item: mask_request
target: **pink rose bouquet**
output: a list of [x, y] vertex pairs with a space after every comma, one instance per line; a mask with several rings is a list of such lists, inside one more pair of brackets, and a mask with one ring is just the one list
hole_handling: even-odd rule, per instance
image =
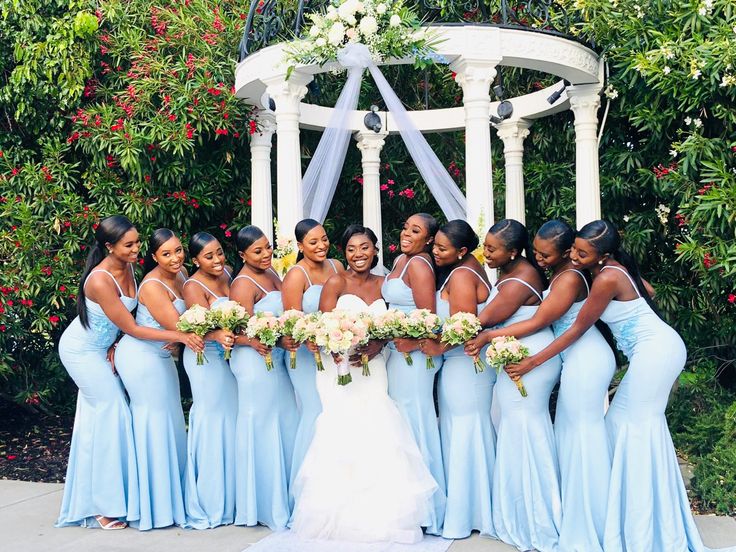
[[[321, 313], [314, 312], [297, 319], [294, 324], [292, 334], [292, 338], [298, 342], [303, 343], [307, 341], [316, 342], [316, 337], [320, 324]], [[324, 371], [321, 353], [317, 350], [314, 355], [317, 371]]]
[[[200, 305], [195, 304], [180, 315], [179, 319], [176, 325], [177, 330], [184, 332], [193, 333], [203, 338], [212, 328], [211, 322], [208, 319], [208, 309]], [[196, 354], [196, 361], [197, 365], [203, 365], [206, 359], [203, 350]]]
[[[281, 336], [279, 318], [270, 312], [257, 312], [248, 320], [246, 328], [246, 335], [250, 338], [255, 338], [268, 347], [274, 347], [280, 336]], [[266, 368], [270, 372], [273, 368], [273, 360], [270, 350], [265, 357]]]
[[338, 377], [336, 382], [340, 385], [346, 385], [352, 381], [349, 366], [348, 351], [352, 348], [367, 343], [369, 338], [369, 322], [365, 316], [350, 311], [334, 310], [334, 311], [322, 314], [315, 341], [317, 345], [332, 353], [342, 357], [337, 367]]
[[[305, 317], [304, 312], [294, 309], [286, 310], [279, 318], [280, 330], [281, 335], [290, 337], [294, 340], [294, 329], [297, 321]], [[296, 351], [289, 351], [290, 359], [290, 369], [296, 369]]]
[[[427, 309], [417, 309], [410, 312], [402, 321], [401, 333], [400, 337], [418, 339], [436, 339], [437, 335], [441, 328], [441, 322], [439, 317]], [[426, 369], [433, 369], [435, 366], [432, 356], [426, 356]], [[406, 353], [404, 355], [408, 365], [412, 365], [413, 361], [410, 354]]]
[[[481, 331], [482, 326], [478, 318], [475, 314], [464, 312], [457, 312], [445, 320], [442, 329], [442, 333], [441, 342], [456, 346], [463, 344], [477, 335]], [[478, 355], [473, 359], [476, 373], [484, 372], [484, 366]]]
[[[490, 366], [496, 368], [497, 373], [508, 364], [514, 364], [529, 356], [529, 349], [513, 336], [499, 336], [492, 339], [486, 351], [486, 360]], [[520, 377], [514, 381], [522, 397], [528, 397], [527, 392]]]
[[[241, 306], [238, 302], [231, 300], [219, 302], [211, 307], [207, 314], [207, 319], [213, 329], [225, 329], [238, 334], [240, 330], [246, 327], [249, 315], [245, 308]], [[225, 360], [231, 359], [231, 349], [226, 349], [224, 355]]]

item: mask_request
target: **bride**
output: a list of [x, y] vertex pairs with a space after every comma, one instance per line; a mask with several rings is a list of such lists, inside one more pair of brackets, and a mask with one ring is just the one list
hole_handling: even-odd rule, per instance
[[[415, 543], [423, 540], [421, 526], [431, 520], [432, 496], [439, 489], [424, 463], [409, 428], [387, 393], [387, 375], [382, 342], [371, 341], [361, 351], [369, 355], [370, 376], [361, 376], [359, 354], [350, 356], [353, 382], [344, 386], [337, 386], [337, 369], [334, 359], [324, 358], [324, 372], [317, 372], [317, 386], [323, 409], [316, 422], [313, 440], [294, 482], [295, 505], [291, 529], [306, 539], [331, 539], [361, 542], [388, 541], [403, 543]], [[340, 240], [350, 269], [332, 276], [323, 287], [319, 309], [324, 312], [336, 309], [375, 313], [387, 310], [381, 295], [382, 278], [369, 272], [377, 263], [377, 239], [373, 231], [360, 225], [350, 225]]]

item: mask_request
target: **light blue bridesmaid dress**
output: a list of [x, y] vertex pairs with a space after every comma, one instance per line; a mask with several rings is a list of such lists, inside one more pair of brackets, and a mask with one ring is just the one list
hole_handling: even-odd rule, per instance
[[[482, 535], [495, 536], [491, 506], [491, 492], [495, 455], [495, 437], [491, 417], [492, 392], [496, 378], [495, 371], [488, 368], [476, 374], [472, 358], [465, 354], [461, 345], [446, 352], [438, 384], [440, 433], [447, 494], [447, 499], [442, 536], [446, 538], [464, 538], [469, 536], [473, 530], [478, 530]], [[450, 316], [449, 302], [441, 298], [442, 291], [454, 272], [460, 269], [473, 270], [467, 267], [457, 267], [449, 275], [437, 294], [437, 315], [444, 320]], [[479, 312], [485, 303], [478, 304]], [[423, 361], [418, 365], [423, 368]]]
[[[111, 366], [106, 357], [108, 349], [115, 341], [120, 330], [105, 314], [100, 305], [86, 297], [89, 328], [83, 327], [78, 316], [73, 320], [60, 339], [59, 350], [61, 361], [79, 389], [70, 452], [60, 513], [57, 523], [57, 527], [73, 525], [99, 526], [94, 516], [101, 515], [108, 518], [134, 521], [139, 518], [138, 482], [131, 415], [122, 383], [112, 372]], [[128, 297], [110, 272], [97, 268], [88, 277], [97, 272], [108, 274], [113, 280], [120, 294], [120, 300], [130, 312], [137, 306], [137, 296]]]
[[[232, 352], [231, 369], [238, 384], [238, 405], [236, 435], [236, 453], [237, 459], [235, 488], [236, 500], [236, 524], [251, 526], [258, 524], [267, 525], [272, 531], [286, 528], [290, 516], [288, 487], [297, 425], [297, 411], [293, 388], [283, 361], [284, 350], [279, 348], [272, 348], [273, 369], [268, 371], [263, 357], [253, 348], [246, 346], [236, 346]], [[283, 312], [281, 292], [276, 290], [268, 292], [253, 279], [245, 275], [236, 277], [234, 281], [241, 278], [251, 280], [265, 295], [254, 306], [254, 312], [271, 312], [278, 315]]]
[[[525, 375], [522, 379], [529, 397], [522, 397], [515, 384], [504, 370], [499, 373], [495, 388], [495, 394], [500, 416], [497, 427], [496, 462], [494, 469], [492, 490], [493, 520], [498, 538], [520, 550], [557, 551], [562, 512], [555, 438], [549, 411], [550, 395], [560, 376], [562, 359], [557, 355]], [[519, 340], [534, 354], [548, 346], [554, 339], [553, 330], [546, 328]], [[497, 327], [501, 327], [532, 318], [538, 307], [521, 305], [514, 314]], [[541, 296], [528, 283], [516, 278], [507, 278], [497, 283], [497, 288], [512, 280], [527, 286], [541, 300]], [[498, 291], [494, 288], [488, 307]]]
[[[206, 362], [202, 365], [196, 365], [196, 354], [189, 348], [184, 348], [184, 364], [191, 386], [193, 402], [189, 415], [188, 449], [185, 482], [185, 505], [188, 528], [205, 529], [233, 523], [235, 514], [235, 432], [238, 403], [237, 384], [224, 357], [224, 350], [217, 342], [207, 341], [205, 348]], [[217, 295], [199, 281], [191, 278], [184, 285], [195, 283], [201, 286], [216, 299], [210, 306], [229, 299]]]
[[[557, 401], [554, 429], [559, 463], [562, 506], [562, 519], [559, 538], [559, 549], [566, 552], [602, 552], [602, 547], [611, 464], [604, 418], [604, 402], [616, 365], [613, 351], [596, 327], [593, 326], [561, 354], [563, 365]], [[573, 304], [565, 314], [551, 325], [556, 338], [563, 334], [572, 324], [586, 301], [582, 300]], [[588, 283], [584, 275], [577, 269], [565, 270], [579, 274], [589, 292]], [[563, 273], [554, 278], [543, 294], [546, 300], [555, 281]]]
[[[288, 353], [284, 353], [284, 362], [295, 393], [298, 416], [298, 420], [292, 458], [289, 485], [289, 494], [290, 506], [293, 510], [294, 501], [292, 485], [312, 440], [315, 422], [318, 416], [322, 411], [322, 406], [316, 386], [316, 365], [313, 353], [308, 350], [306, 346], [302, 345], [297, 350], [297, 357], [296, 368], [290, 369], [290, 357]], [[306, 270], [301, 265], [295, 265], [294, 268], [302, 271], [309, 285], [302, 296], [302, 312], [311, 313], [319, 311], [319, 303], [323, 285], [313, 285]], [[333, 271], [337, 273], [333, 261], [328, 259]]]
[[610, 327], [619, 347], [631, 362], [605, 417], [613, 459], [604, 537], [604, 551], [609, 552], [627, 551], [634, 552], [699, 552], [706, 550], [695, 525], [665, 416], [665, 410], [670, 391], [686, 360], [686, 349], [681, 337], [658, 316], [641, 296], [628, 273], [618, 266], [605, 266], [625, 273], [640, 297], [629, 301], [611, 301], [600, 318]]
[[[443, 356], [434, 357], [435, 368], [427, 371], [425, 355], [420, 351], [412, 352], [413, 365], [408, 365], [403, 354], [396, 350], [392, 341], [389, 345], [390, 354], [387, 364], [389, 395], [396, 403], [402, 415], [409, 425], [426, 465], [439, 487], [433, 498], [433, 509], [431, 517], [423, 525], [428, 533], [437, 535], [441, 534], [446, 504], [445, 492], [446, 488], [439, 428], [433, 394], [435, 376], [442, 365]], [[392, 279], [389, 273], [382, 286], [382, 294], [389, 307], [406, 312], [410, 312], [416, 309], [411, 288], [403, 281], [406, 270], [414, 258], [420, 259], [428, 264], [433, 271], [432, 265], [423, 257], [417, 256], [408, 261], [398, 277]]]
[[[183, 479], [186, 465], [187, 441], [185, 422], [181, 404], [180, 389], [177, 369], [169, 351], [163, 349], [165, 342], [140, 340], [126, 334], [120, 341], [116, 350], [115, 361], [117, 370], [129, 396], [138, 471], [140, 506], [140, 520], [131, 524], [141, 530], [185, 524], [186, 519], [183, 494]], [[162, 329], [145, 305], [138, 303], [136, 322], [139, 326]], [[172, 303], [180, 315], [186, 309], [185, 302], [161, 280], [151, 278], [142, 282], [141, 287], [156, 281], [177, 298]]]

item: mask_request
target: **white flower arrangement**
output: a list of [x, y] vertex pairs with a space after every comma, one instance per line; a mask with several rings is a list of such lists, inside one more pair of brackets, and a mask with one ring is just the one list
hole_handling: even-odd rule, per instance
[[297, 255], [296, 249], [294, 245], [294, 241], [290, 238], [281, 234], [279, 228], [278, 222], [274, 219], [275, 246], [273, 250], [272, 267], [282, 279], [290, 268], [296, 263]]
[[415, 12], [404, 5], [403, 0], [388, 1], [366, 0], [333, 0], [325, 12], [307, 15], [309, 26], [304, 38], [296, 40], [287, 48], [286, 61], [291, 64], [291, 69], [297, 63], [322, 65], [330, 61], [336, 60], [338, 51], [349, 43], [364, 43], [368, 48], [374, 61], [379, 62], [388, 57], [400, 58], [414, 56], [418, 65], [428, 64], [432, 59], [433, 36], [420, 27], [421, 22]]

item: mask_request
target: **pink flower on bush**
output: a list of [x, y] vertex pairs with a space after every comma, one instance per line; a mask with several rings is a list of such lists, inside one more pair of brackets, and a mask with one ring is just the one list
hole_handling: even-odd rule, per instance
[[389, 247], [389, 251], [392, 253], [396, 251], [397, 250], [397, 246], [394, 244], [390, 244]]
[[412, 199], [415, 197], [415, 193], [412, 188], [407, 188], [398, 193], [400, 194], [399, 195], [404, 197], [408, 199]]
[[60, 320], [60, 317], [56, 315], [53, 315], [49, 316], [49, 322], [54, 325], [58, 324]]
[[728, 302], [731, 304], [735, 304], [736, 302], [736, 294], [732, 293], [730, 293], [727, 298]]

